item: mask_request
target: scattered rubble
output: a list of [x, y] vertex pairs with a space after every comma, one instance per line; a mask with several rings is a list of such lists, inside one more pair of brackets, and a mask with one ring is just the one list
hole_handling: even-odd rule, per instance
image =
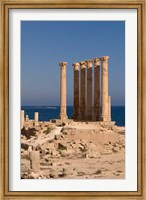
[[[116, 126], [105, 126], [96, 122], [74, 122], [71, 120], [65, 123], [62, 123], [57, 120], [53, 120], [49, 122], [37, 122], [37, 126], [32, 126], [32, 122], [30, 128], [28, 122], [21, 132], [21, 178], [26, 179], [37, 179], [60, 178], [125, 178], [125, 128]], [[36, 158], [33, 165], [31, 163], [33, 159], [30, 152], [31, 147], [34, 152], [39, 152], [39, 161], [40, 165], [37, 168], [34, 164], [39, 162]], [[34, 169], [37, 171], [36, 173]]]

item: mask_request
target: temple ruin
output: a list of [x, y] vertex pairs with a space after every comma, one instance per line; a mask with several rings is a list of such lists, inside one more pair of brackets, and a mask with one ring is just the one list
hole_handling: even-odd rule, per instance
[[[109, 56], [103, 56], [105, 57], [92, 59], [86, 61], [78, 62], [73, 63], [74, 75], [74, 109], [72, 118], [77, 121], [92, 121], [111, 122], [111, 98], [108, 91], [108, 62]], [[58, 118], [62, 121], [68, 120], [67, 112], [66, 95], [66, 70], [67, 62], [59, 62], [60, 68], [60, 114]], [[38, 117], [39, 113], [37, 112], [34, 113], [34, 121], [30, 120], [29, 119], [28, 115], [25, 116], [23, 109], [21, 112], [21, 129], [28, 123], [37, 126], [39, 121]], [[100, 106], [102, 110], [100, 113]]]
[[[95, 121], [100, 121], [107, 122], [111, 121], [111, 97], [109, 96], [108, 87], [108, 62], [109, 56], [105, 56], [101, 58], [97, 58], [85, 61], [73, 63], [74, 71], [74, 109], [73, 118], [74, 120]], [[67, 119], [66, 106], [66, 70], [67, 62], [63, 62], [59, 63], [60, 67], [61, 67], [60, 80], [60, 114], [59, 119], [63, 120]], [[94, 83], [92, 83], [93, 81], [92, 76], [93, 78], [93, 71], [94, 73]], [[102, 107], [102, 111], [100, 114], [100, 105]], [[101, 84], [100, 81], [100, 73], [101, 75]], [[92, 87], [92, 86], [94, 85], [94, 91]], [[93, 101], [93, 95], [94, 97], [94, 104]], [[101, 74], [100, 72], [101, 69]]]

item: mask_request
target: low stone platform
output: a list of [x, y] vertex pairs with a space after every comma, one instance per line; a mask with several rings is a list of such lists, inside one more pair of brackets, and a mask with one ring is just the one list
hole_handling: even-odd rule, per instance
[[97, 122], [102, 126], [109, 126], [110, 127], [115, 125], [115, 121], [108, 121], [110, 122], [103, 121], [99, 121], [101, 122]]

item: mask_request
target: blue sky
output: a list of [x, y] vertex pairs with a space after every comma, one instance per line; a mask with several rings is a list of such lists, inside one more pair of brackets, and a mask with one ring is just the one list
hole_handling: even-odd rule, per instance
[[110, 56], [109, 63], [109, 95], [111, 95], [112, 105], [125, 105], [125, 21], [22, 21], [21, 24], [21, 105], [60, 105], [60, 71], [59, 62], [64, 61], [68, 62], [67, 69], [67, 105], [73, 105], [73, 69], [72, 62], [88, 60], [92, 58], [96, 58], [108, 55]]

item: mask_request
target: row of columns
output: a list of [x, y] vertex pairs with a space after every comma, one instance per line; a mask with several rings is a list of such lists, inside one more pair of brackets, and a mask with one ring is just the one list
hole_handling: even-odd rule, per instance
[[[104, 57], [86, 61], [74, 63], [73, 65], [74, 67], [74, 110], [73, 119], [85, 120], [106, 121], [111, 121], [111, 99], [109, 95], [108, 94], [108, 61], [109, 57], [108, 56], [104, 56]], [[63, 62], [59, 63], [60, 67], [61, 67], [60, 80], [60, 114], [59, 119], [63, 120], [67, 119], [66, 106], [66, 68], [67, 62]], [[94, 105], [92, 106], [92, 71], [93, 64], [94, 62]], [[102, 90], [100, 92], [100, 61], [102, 61], [102, 78], [101, 85]], [[100, 116], [100, 94], [102, 97], [102, 113]], [[86, 83], [86, 67], [87, 69], [87, 86]], [[92, 107], [93, 107], [94, 108], [92, 114]], [[87, 99], [86, 96], [86, 90], [87, 92]]]
[[[111, 119], [110, 106], [111, 108], [110, 102], [110, 98], [108, 94], [108, 62], [109, 56], [104, 56], [106, 57], [99, 58], [93, 59], [95, 60], [90, 60], [73, 64], [74, 68], [74, 113], [73, 118], [76, 119], [86, 120], [105, 121], [110, 121]], [[92, 107], [92, 70], [92, 66], [94, 62], [94, 105]], [[102, 89], [100, 93], [100, 90], [100, 61], [102, 61]], [[100, 94], [102, 97], [102, 113], [100, 116]], [[85, 79], [86, 77], [85, 73], [87, 67], [87, 86], [86, 83]], [[87, 91], [87, 98], [86, 100], [86, 96], [85, 91]], [[80, 89], [79, 86], [79, 78], [80, 80]], [[92, 108], [93, 107], [94, 108], [92, 114]], [[80, 77], [79, 74], [79, 69], [80, 71]], [[80, 91], [80, 97], [79, 94], [79, 89]], [[79, 106], [75, 106], [78, 105], [79, 103]]]

